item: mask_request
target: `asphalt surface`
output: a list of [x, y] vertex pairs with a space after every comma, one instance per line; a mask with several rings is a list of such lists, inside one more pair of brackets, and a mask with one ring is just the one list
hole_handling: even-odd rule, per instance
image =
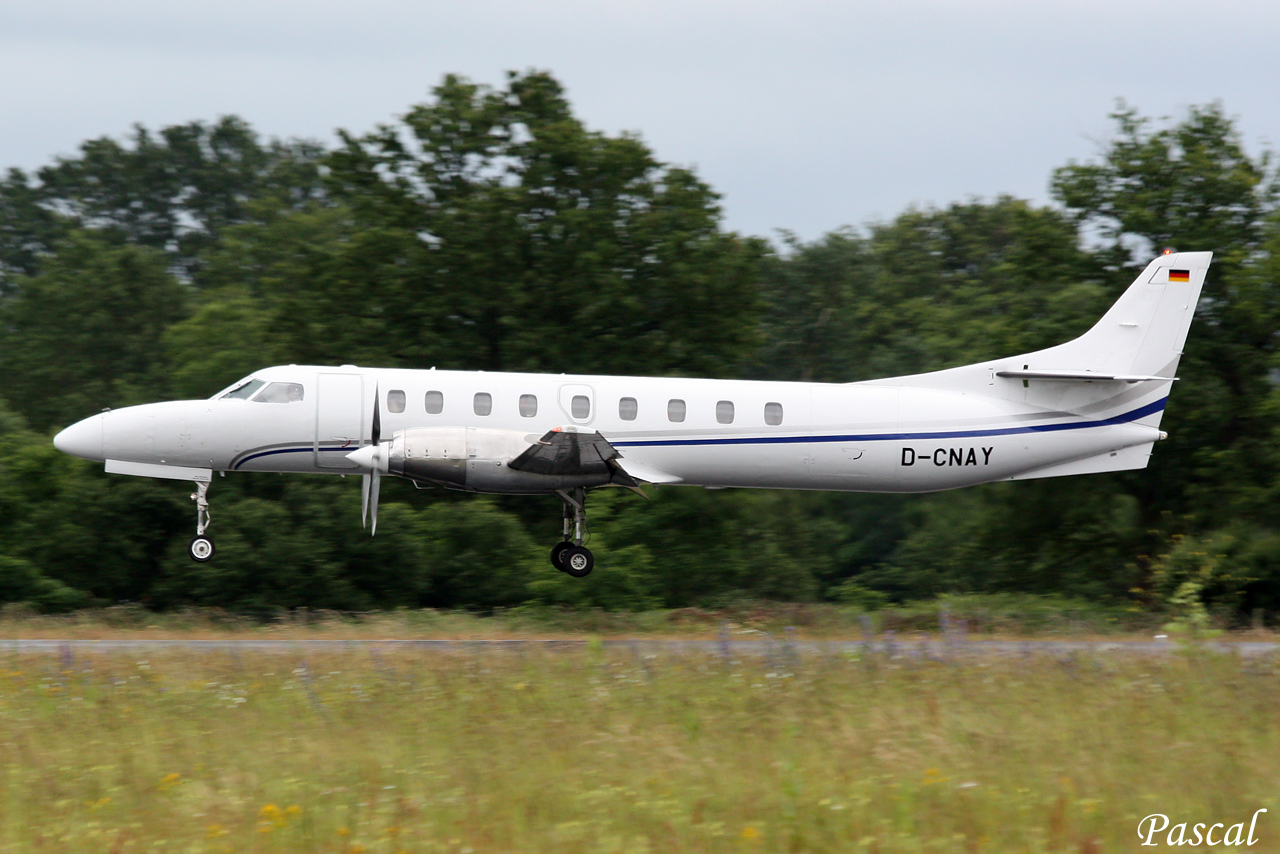
[[[449, 654], [492, 652], [566, 651], [583, 650], [595, 642], [607, 649], [647, 654], [699, 654], [717, 656], [744, 656], [861, 654], [869, 644], [873, 653], [890, 657], [945, 658], [959, 656], [993, 656], [1101, 654], [1114, 655], [1167, 655], [1186, 648], [1184, 644], [1165, 639], [1145, 641], [1068, 640], [908, 639], [878, 637], [873, 640], [796, 640], [758, 636], [751, 639], [608, 639], [596, 642], [583, 639], [481, 639], [477, 640], [397, 639], [168, 639], [138, 638], [93, 640], [75, 639], [0, 639], [0, 653], [21, 654], [73, 655], [115, 653], [232, 651], [269, 653], [330, 652], [361, 650], [399, 650]], [[1280, 653], [1280, 643], [1259, 641], [1199, 641], [1195, 647], [1249, 658]]]

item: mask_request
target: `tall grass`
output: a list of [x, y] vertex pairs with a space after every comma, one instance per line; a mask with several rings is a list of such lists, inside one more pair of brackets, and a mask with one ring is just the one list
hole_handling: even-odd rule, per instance
[[848, 852], [1088, 852], [1134, 850], [1138, 820], [1156, 811], [1180, 820], [1236, 822], [1267, 806], [1257, 828], [1265, 851], [1280, 845], [1280, 663], [1191, 653], [1163, 657], [991, 658], [946, 663], [842, 656], [723, 658], [690, 654], [657, 656], [591, 645], [586, 650], [522, 654], [474, 649], [446, 655], [396, 648], [325, 653], [164, 653], [141, 659], [114, 654], [0, 658], [0, 852], [355, 852]]
[[122, 605], [63, 614], [38, 614], [21, 605], [0, 606], [0, 638], [79, 638], [173, 636], [186, 638], [244, 636], [355, 638], [471, 638], [544, 637], [574, 634], [715, 636], [723, 625], [774, 633], [793, 629], [808, 637], [862, 637], [867, 616], [876, 631], [914, 632], [938, 630], [944, 610], [955, 624], [963, 623], [969, 632], [1007, 636], [1151, 634], [1172, 617], [1121, 605], [1029, 594], [989, 594], [945, 597], [879, 609], [868, 614], [858, 608], [828, 604], [726, 601], [711, 609], [693, 608], [639, 612], [616, 612], [525, 606], [482, 615], [460, 611], [410, 610], [352, 613], [300, 609], [241, 616], [210, 608], [155, 612], [138, 605]]

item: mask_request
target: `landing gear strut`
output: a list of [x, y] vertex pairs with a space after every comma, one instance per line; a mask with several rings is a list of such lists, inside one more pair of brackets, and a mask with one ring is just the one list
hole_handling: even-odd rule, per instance
[[582, 545], [587, 525], [585, 506], [586, 493], [584, 488], [579, 487], [571, 490], [555, 490], [562, 500], [563, 510], [563, 540], [551, 550], [551, 563], [558, 569], [574, 577], [584, 577], [590, 574], [594, 565], [594, 558], [591, 552]]
[[208, 481], [196, 481], [196, 492], [190, 496], [197, 504], [197, 530], [196, 537], [189, 543], [189, 553], [192, 559], [201, 563], [209, 561], [214, 554], [215, 550], [212, 540], [204, 534], [210, 524], [209, 504], [207, 498], [207, 493], [209, 485]]

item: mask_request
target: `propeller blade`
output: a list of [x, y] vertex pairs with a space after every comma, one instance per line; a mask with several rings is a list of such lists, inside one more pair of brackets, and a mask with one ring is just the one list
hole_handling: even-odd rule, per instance
[[381, 471], [385, 469], [386, 455], [380, 444], [381, 423], [380, 418], [380, 387], [375, 384], [370, 444], [348, 454], [347, 458], [364, 467], [370, 469], [370, 473], [362, 476], [362, 528], [371, 517], [371, 536], [376, 534], [378, 503], [379, 499]]
[[372, 476], [369, 474], [362, 475], [362, 528], [367, 527], [367, 523], [371, 485], [370, 485]]

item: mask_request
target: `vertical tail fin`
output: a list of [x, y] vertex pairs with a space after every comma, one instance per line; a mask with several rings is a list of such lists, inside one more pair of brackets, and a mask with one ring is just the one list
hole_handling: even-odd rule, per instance
[[1093, 327], [1076, 339], [1044, 350], [926, 374], [871, 381], [875, 384], [933, 388], [999, 397], [1058, 412], [1105, 420], [1112, 419], [1158, 427], [1213, 253], [1209, 251], [1162, 254], [1151, 262]]
[[1183, 252], [1161, 255], [1152, 261], [1096, 325], [1079, 338], [1061, 345], [1021, 357], [1037, 362], [1033, 367], [1081, 370], [1103, 374], [1174, 377], [1212, 256], [1212, 252]]

